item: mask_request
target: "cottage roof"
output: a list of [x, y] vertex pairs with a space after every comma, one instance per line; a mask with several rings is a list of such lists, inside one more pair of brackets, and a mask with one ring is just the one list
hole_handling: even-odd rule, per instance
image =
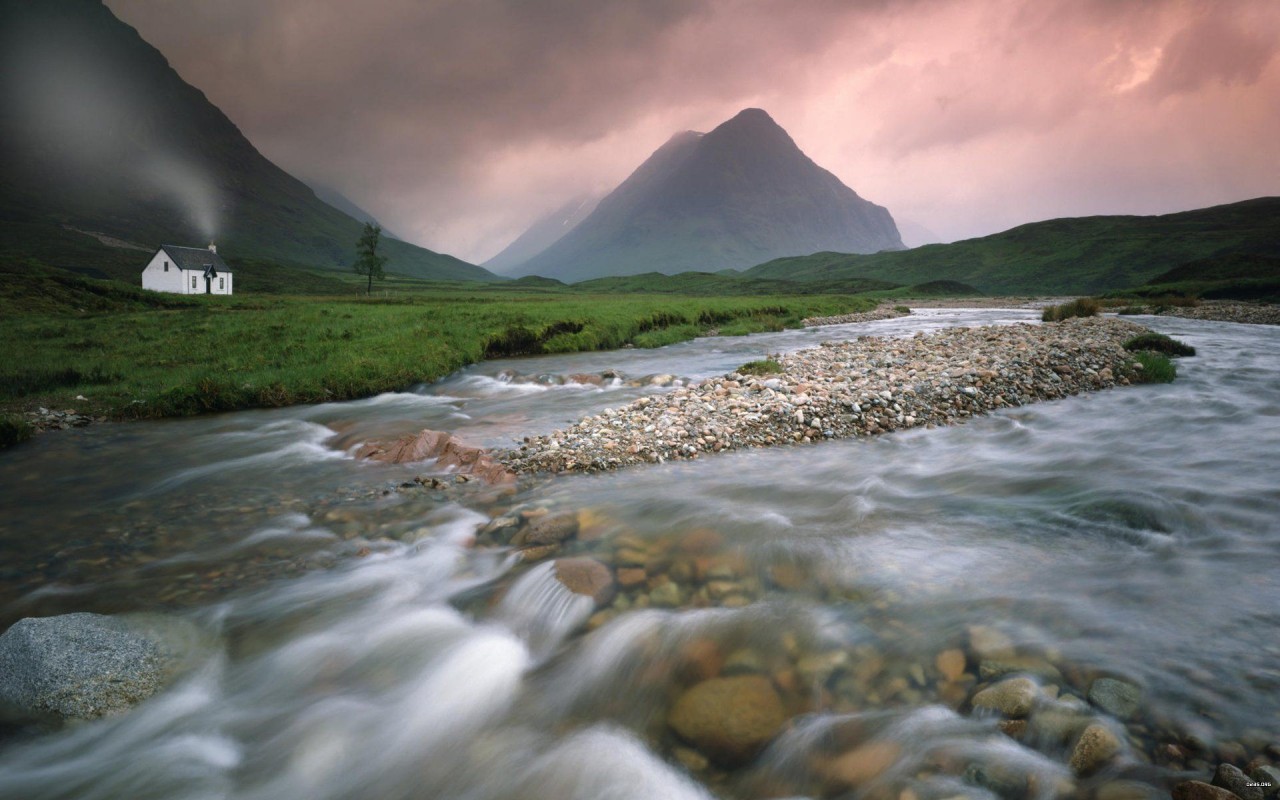
[[164, 245], [160, 248], [168, 255], [178, 269], [183, 270], [194, 270], [204, 272], [212, 265], [215, 274], [230, 274], [232, 271], [216, 252], [203, 248], [196, 248], [168, 245]]

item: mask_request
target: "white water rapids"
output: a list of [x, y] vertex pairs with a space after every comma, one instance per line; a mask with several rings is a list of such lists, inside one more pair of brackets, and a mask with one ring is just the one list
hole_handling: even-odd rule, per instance
[[1280, 335], [1271, 327], [1145, 317], [1137, 320], [1197, 347], [1173, 384], [1125, 388], [1007, 411], [952, 428], [749, 452], [536, 483], [501, 503], [596, 508], [640, 539], [711, 527], [755, 570], [795, 564], [831, 579], [827, 594], [766, 594], [744, 608], [634, 609], [583, 635], [591, 601], [564, 592], [544, 566], [516, 574], [507, 551], [470, 545], [487, 519], [459, 495], [372, 494], [431, 468], [358, 463], [332, 443], [432, 428], [455, 431], [476, 443], [499, 446], [659, 389], [645, 386], [513, 385], [499, 373], [563, 375], [615, 369], [630, 377], [664, 373], [696, 379], [775, 352], [857, 334], [905, 335], [946, 325], [1019, 321], [1032, 312], [936, 310], [876, 323], [693, 342], [655, 350], [551, 356], [480, 364], [432, 386], [352, 403], [94, 428], [46, 436], [0, 455], [0, 626], [25, 616], [84, 611], [162, 610], [191, 619], [218, 644], [197, 669], [126, 715], [45, 733], [0, 728], [0, 799], [309, 800], [776, 797], [775, 787], [804, 786], [818, 750], [845, 735], [894, 748], [880, 787], [906, 785], [931, 764], [954, 761], [962, 766], [911, 785], [919, 797], [1016, 795], [1000, 781], [1050, 788], [1070, 774], [1063, 749], [1015, 742], [988, 720], [925, 701], [803, 713], [744, 770], [710, 779], [674, 757], [667, 728], [676, 653], [702, 639], [761, 652], [783, 630], [807, 646], [875, 656], [906, 675], [975, 624], [998, 629], [1019, 644], [1140, 684], [1148, 724], [1173, 726], [1207, 742], [1280, 740]]

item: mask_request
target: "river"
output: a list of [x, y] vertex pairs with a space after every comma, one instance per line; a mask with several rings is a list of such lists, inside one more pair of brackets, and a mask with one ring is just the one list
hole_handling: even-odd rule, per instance
[[[607, 379], [604, 386], [561, 384], [559, 376], [615, 370], [630, 378], [666, 373], [684, 381], [724, 372], [748, 361], [853, 335], [907, 335], [944, 326], [1028, 322], [1036, 312], [1013, 309], [923, 309], [906, 318], [743, 337], [702, 339], [668, 347], [484, 362], [434, 384], [356, 402], [81, 429], [42, 437], [0, 455], [0, 628], [22, 617], [81, 611], [163, 611], [193, 621], [213, 642], [199, 664], [174, 686], [125, 715], [42, 735], [13, 730], [0, 737], [0, 798], [667, 798], [892, 795], [909, 786], [915, 797], [1052, 795], [1069, 777], [1070, 744], [1035, 735], [1012, 738], [938, 688], [938, 654], [993, 636], [1040, 665], [1042, 681], [1064, 691], [1102, 674], [1142, 687], [1141, 709], [1122, 731], [1125, 750], [1101, 780], [1131, 779], [1160, 797], [1166, 776], [1280, 742], [1280, 344], [1275, 328], [1157, 317], [1134, 319], [1197, 347], [1173, 384], [1124, 388], [996, 413], [958, 427], [713, 456], [610, 473], [526, 481], [514, 495], [472, 484], [423, 489], [429, 467], [356, 462], [344, 447], [428, 428], [453, 431], [472, 443], [500, 447], [662, 388]], [[582, 627], [594, 610], [552, 584], [547, 569], [519, 567], [507, 551], [471, 545], [490, 515], [548, 508], [584, 511], [603, 533], [577, 548], [609, 560], [626, 547], [649, 554], [649, 571], [675, 569], [693, 539], [709, 563], [734, 565], [728, 578], [738, 602], [668, 608], [642, 587]], [[765, 674], [786, 685], [789, 726], [762, 754], [734, 770], [707, 764], [667, 730], [667, 713], [707, 646], [726, 661], [725, 674]], [[888, 757], [863, 784], [830, 773], [843, 740], [880, 743]], [[1158, 750], [1176, 739], [1200, 748], [1169, 768]]]

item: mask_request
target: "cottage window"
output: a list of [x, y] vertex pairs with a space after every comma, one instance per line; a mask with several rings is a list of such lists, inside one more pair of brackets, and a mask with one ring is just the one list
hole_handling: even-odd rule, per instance
[[222, 290], [225, 288], [225, 278], [220, 277], [219, 280], [219, 289]]
[[164, 272], [168, 272], [169, 270], [169, 261], [165, 261], [163, 262]]
[[191, 280], [191, 288], [193, 289], [197, 288], [197, 277], [194, 275], [192, 275]]

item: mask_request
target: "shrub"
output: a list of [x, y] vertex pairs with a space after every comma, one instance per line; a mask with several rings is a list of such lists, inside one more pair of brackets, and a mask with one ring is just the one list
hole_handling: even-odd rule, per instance
[[1132, 337], [1122, 344], [1125, 349], [1131, 351], [1147, 351], [1165, 354], [1171, 356], [1195, 356], [1195, 348], [1163, 334], [1149, 332]]
[[1130, 377], [1131, 381], [1135, 383], [1170, 383], [1176, 378], [1176, 367], [1169, 357], [1161, 353], [1146, 351], [1135, 352], [1136, 367]]
[[30, 438], [34, 433], [34, 427], [19, 415], [0, 415], [0, 448], [9, 447]]
[[893, 307], [894, 311], [901, 314], [910, 314], [911, 310], [908, 306], [902, 305], [897, 305]]
[[1101, 309], [1101, 305], [1097, 300], [1090, 298], [1079, 298], [1070, 302], [1055, 306], [1049, 306], [1044, 309], [1042, 315], [1042, 322], [1055, 322], [1074, 317], [1089, 317], [1096, 316]]
[[64, 388], [88, 384], [103, 384], [117, 380], [119, 376], [105, 372], [100, 366], [85, 371], [72, 367], [59, 369], [27, 369], [15, 372], [0, 374], [0, 398], [18, 398]]
[[737, 369], [740, 374], [749, 375], [757, 375], [776, 374], [782, 372], [782, 366], [778, 361], [771, 359], [767, 359], [754, 361], [744, 364]]

